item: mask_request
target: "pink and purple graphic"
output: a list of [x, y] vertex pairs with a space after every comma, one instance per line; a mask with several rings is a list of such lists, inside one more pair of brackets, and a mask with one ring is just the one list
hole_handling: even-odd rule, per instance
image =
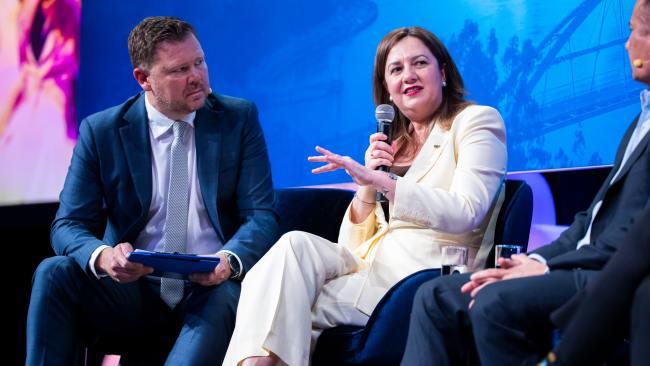
[[80, 0], [0, 0], [0, 6], [6, 10], [0, 16], [0, 22], [3, 26], [0, 35], [0, 204], [14, 204], [56, 201], [67, 171], [76, 137], [77, 129], [75, 106], [75, 88], [79, 67]]

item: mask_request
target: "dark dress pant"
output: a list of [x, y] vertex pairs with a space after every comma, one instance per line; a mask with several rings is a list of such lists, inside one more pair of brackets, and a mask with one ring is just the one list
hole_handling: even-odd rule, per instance
[[650, 231], [648, 227], [650, 220], [650, 209], [646, 208], [639, 216], [629, 231], [628, 239], [621, 243], [618, 250], [606, 265], [580, 293], [565, 306], [552, 315], [552, 320], [562, 330], [560, 341], [554, 350], [559, 360], [559, 364], [566, 365], [580, 364], [585, 365], [601, 364], [610, 357], [611, 352], [621, 345], [622, 340], [629, 335], [630, 343], [630, 360], [632, 365], [646, 365], [650, 359], [650, 317], [648, 313], [650, 309]]
[[631, 311], [630, 332], [631, 345], [630, 350], [630, 364], [633, 366], [647, 365], [650, 359], [650, 317], [648, 314], [650, 307], [650, 275], [647, 275], [635, 292], [634, 298]]
[[469, 280], [469, 274], [440, 277], [425, 284], [418, 290], [413, 306], [411, 321], [403, 365], [457, 365], [478, 364], [478, 360], [472, 355], [476, 350], [481, 365], [521, 365], [538, 360], [550, 350], [553, 325], [550, 320], [550, 314], [567, 301], [585, 284], [594, 272], [577, 270], [573, 271], [554, 271], [546, 275], [501, 281], [488, 285], [479, 292], [472, 307], [469, 311], [470, 296], [460, 292], [460, 287]]
[[424, 283], [417, 291], [414, 299], [405, 351], [401, 364], [405, 366], [458, 365], [466, 365], [473, 342], [467, 308], [471, 297], [460, 292], [460, 287], [469, 280], [469, 274], [455, 274], [434, 279]]
[[120, 284], [107, 277], [99, 280], [85, 271], [70, 257], [58, 256], [43, 260], [34, 274], [32, 290], [27, 322], [27, 365], [75, 365], [83, 361], [83, 349], [100, 339], [102, 343], [107, 340], [125, 352], [124, 364], [151, 364], [188, 365], [221, 364], [234, 327], [236, 308], [240, 291], [240, 282], [228, 281], [218, 286], [204, 287], [197, 285], [186, 285], [184, 298], [174, 310], [169, 309], [159, 297], [159, 282], [144, 278], [130, 284]]

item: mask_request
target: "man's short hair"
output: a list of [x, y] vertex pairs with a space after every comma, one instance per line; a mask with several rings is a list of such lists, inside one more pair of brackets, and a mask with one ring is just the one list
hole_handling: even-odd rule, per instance
[[176, 17], [160, 16], [148, 17], [141, 21], [130, 33], [128, 39], [128, 48], [131, 61], [134, 68], [140, 67], [147, 70], [154, 62], [157, 49], [160, 44], [166, 41], [177, 42], [183, 41], [190, 34], [197, 36], [194, 28], [188, 23]]

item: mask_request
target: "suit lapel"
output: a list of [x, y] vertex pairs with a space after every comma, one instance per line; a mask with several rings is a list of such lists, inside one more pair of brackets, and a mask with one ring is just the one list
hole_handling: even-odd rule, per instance
[[140, 217], [145, 216], [151, 203], [152, 187], [151, 149], [148, 131], [148, 120], [144, 103], [144, 93], [139, 98], [127, 111], [124, 116], [127, 124], [120, 128], [120, 135], [129, 169], [141, 207]]
[[442, 151], [446, 149], [450, 139], [451, 134], [447, 131], [440, 129], [436, 124], [415, 159], [411, 167], [407, 172], [405, 176], [412, 177], [419, 181], [421, 179], [429, 172], [441, 155]]
[[[632, 152], [628, 158], [626, 162], [621, 171], [616, 178], [611, 184], [614, 184], [621, 180], [627, 173], [636, 160], [637, 160], [648, 147], [649, 138], [650, 134], [646, 134], [644, 138], [640, 140], [638, 144]], [[632, 125], [633, 127], [632, 132], [636, 126], [638, 117]], [[627, 138], [627, 142], [625, 145], [626, 148], [628, 143], [631, 136], [631, 132]]]
[[221, 155], [221, 142], [222, 134], [219, 121], [223, 116], [223, 112], [210, 109], [204, 106], [197, 111], [195, 122], [195, 136], [197, 163], [198, 176], [204, 203], [212, 223], [216, 231], [222, 242], [225, 242], [225, 238], [219, 223], [217, 207], [218, 182], [218, 178]]
[[[616, 155], [615, 162], [611, 170], [604, 183], [596, 195], [589, 209], [589, 215], [592, 216], [595, 204], [604, 200], [608, 192], [613, 185], [621, 180], [627, 173], [635, 160], [638, 159], [642, 151], [644, 151], [648, 144], [648, 135], [642, 140], [630, 156], [620, 172], [612, 182], [612, 179], [616, 173], [620, 168], [627, 146], [638, 121], [639, 116], [638, 114], [624, 135]], [[596, 215], [597, 217], [601, 213], [600, 209]], [[588, 226], [585, 226], [584, 229], [586, 233]], [[591, 219], [595, 222], [595, 218]], [[585, 224], [588, 225], [589, 221]]]

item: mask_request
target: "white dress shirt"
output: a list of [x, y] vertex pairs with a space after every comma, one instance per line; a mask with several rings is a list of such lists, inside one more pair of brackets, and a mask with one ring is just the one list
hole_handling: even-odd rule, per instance
[[[152, 155], [152, 198], [148, 213], [147, 223], [136, 239], [135, 243], [131, 243], [134, 248], [155, 251], [164, 251], [164, 242], [163, 237], [167, 205], [167, 198], [170, 176], [170, 166], [169, 157], [173, 136], [172, 126], [175, 121], [167, 117], [154, 108], [147, 98], [145, 98], [145, 105], [149, 122], [149, 132]], [[184, 134], [188, 144], [188, 176], [190, 177], [188, 222], [186, 248], [187, 253], [207, 255], [219, 252], [223, 246], [211, 223], [203, 201], [197, 172], [196, 157], [196, 149], [194, 131], [195, 111], [179, 119], [188, 123], [191, 133]], [[104, 245], [96, 249], [91, 256], [89, 263], [92, 272], [98, 277], [94, 264], [100, 252], [109, 246]], [[229, 251], [222, 251], [234, 256], [241, 266], [241, 262], [237, 255]]]

